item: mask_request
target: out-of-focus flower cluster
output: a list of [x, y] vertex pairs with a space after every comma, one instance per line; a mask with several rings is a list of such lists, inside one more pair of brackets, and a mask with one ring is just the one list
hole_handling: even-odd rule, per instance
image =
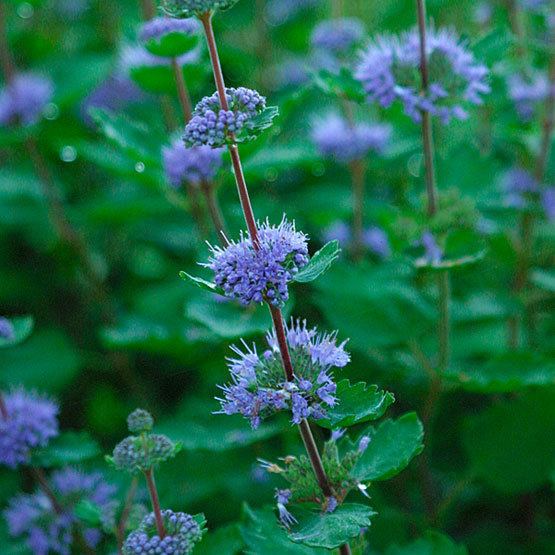
[[217, 91], [212, 95], [201, 100], [195, 108], [191, 121], [187, 124], [184, 136], [185, 143], [189, 146], [197, 146], [208, 145], [212, 147], [216, 147], [235, 142], [236, 136], [242, 133], [247, 133], [254, 128], [256, 116], [260, 114], [266, 107], [266, 99], [254, 90], [241, 87], [239, 88], [226, 88], [226, 97], [229, 109], [224, 111], [221, 107], [220, 100]]
[[195, 16], [200, 17], [206, 14], [219, 10], [223, 10], [231, 8], [239, 0], [164, 0], [162, 5], [165, 12], [173, 17], [186, 18]]
[[[24, 537], [28, 548], [36, 555], [47, 555], [51, 553], [62, 555], [71, 555], [72, 549], [80, 549], [79, 545], [73, 541], [76, 521], [75, 508], [79, 502], [88, 501], [103, 510], [108, 508], [113, 501], [115, 487], [106, 483], [103, 476], [99, 472], [85, 473], [69, 467], [53, 473], [50, 479], [51, 487], [60, 506], [54, 507], [51, 499], [41, 491], [31, 494], [20, 494], [13, 498], [4, 512], [10, 535], [16, 537]], [[102, 532], [95, 528], [85, 528], [82, 533], [82, 539], [90, 549], [94, 550], [101, 540]]]
[[162, 150], [163, 165], [168, 182], [174, 187], [177, 188], [187, 182], [197, 185], [203, 181], [212, 181], [216, 175], [222, 164], [223, 149], [206, 146], [186, 147], [181, 138], [177, 138], [168, 146], [164, 146]]
[[357, 122], [352, 124], [336, 113], [331, 113], [313, 123], [312, 134], [312, 139], [323, 156], [331, 157], [340, 162], [346, 163], [363, 158], [371, 151], [378, 153], [383, 153], [390, 138], [392, 130], [390, 125], [372, 124]]
[[54, 88], [52, 81], [45, 77], [32, 73], [21, 73], [14, 76], [12, 80], [0, 90], [0, 126], [14, 125], [18, 124], [27, 126], [36, 123], [42, 115], [46, 106], [52, 99]]
[[52, 400], [33, 392], [28, 392], [23, 389], [14, 389], [3, 397], [4, 405], [8, 416], [0, 418], [0, 463], [13, 469], [17, 468], [21, 464], [25, 464], [29, 462], [33, 449], [46, 446], [49, 440], [58, 435], [58, 405]]
[[[375, 226], [365, 228], [362, 238], [364, 246], [373, 254], [381, 259], [389, 257], [391, 253], [391, 247], [387, 233], [382, 228]], [[340, 221], [336, 221], [324, 230], [323, 237], [326, 242], [335, 240], [339, 242], [340, 246], [347, 248], [352, 245], [353, 239], [352, 231], [350, 226], [344, 222]]]
[[201, 539], [203, 530], [196, 520], [189, 514], [164, 509], [161, 513], [166, 534], [163, 539], [158, 535], [154, 513], [148, 514], [141, 523], [138, 529], [130, 534], [125, 541], [123, 548], [124, 555], [148, 555], [152, 554], [169, 555], [187, 555], [192, 553], [195, 544]]
[[194, 35], [198, 33], [200, 29], [199, 23], [194, 19], [176, 19], [168, 17], [156, 17], [144, 23], [139, 32], [139, 37], [142, 42], [147, 42], [153, 40], [158, 40], [167, 35], [174, 33], [180, 33], [188, 35]]
[[488, 69], [476, 60], [473, 55], [460, 40], [453, 30], [447, 29], [429, 29], [426, 54], [429, 70], [429, 89], [426, 95], [421, 94], [419, 35], [415, 29], [397, 36], [383, 35], [374, 40], [366, 50], [356, 72], [356, 77], [362, 84], [370, 100], [378, 103], [385, 108], [389, 107], [397, 100], [401, 102], [406, 113], [416, 122], [420, 121], [422, 111], [427, 111], [436, 116], [446, 125], [452, 118], [465, 119], [468, 115], [464, 105], [470, 104], [477, 105], [482, 103], [481, 95], [489, 93], [490, 88], [487, 82]]
[[268, 221], [258, 227], [258, 244], [254, 245], [250, 237], [242, 234], [240, 241], [229, 243], [226, 247], [212, 246], [211, 260], [205, 265], [213, 271], [215, 284], [222, 288], [226, 296], [236, 299], [244, 305], [266, 301], [277, 306], [282, 305], [289, 297], [288, 284], [300, 269], [308, 263], [309, 259], [306, 235], [296, 230], [294, 224], [284, 220], [277, 226], [271, 226]]
[[507, 81], [509, 95], [515, 105], [519, 117], [525, 121], [531, 120], [539, 104], [544, 101], [549, 93], [549, 81], [546, 74], [542, 72], [533, 72], [535, 73], [525, 75], [518, 73], [512, 74]]
[[257, 428], [262, 419], [281, 411], [290, 411], [292, 415], [292, 422], [296, 424], [306, 418], [320, 419], [326, 417], [326, 407], [333, 407], [336, 402], [336, 385], [331, 372], [333, 368], [341, 368], [348, 364], [350, 357], [344, 349], [345, 342], [337, 344], [336, 334], [319, 334], [316, 328], [307, 328], [304, 321], [291, 322], [286, 331], [287, 340], [295, 373], [294, 381], [286, 381], [277, 339], [273, 331], [266, 338], [269, 348], [260, 355], [254, 345], [250, 348], [244, 343], [245, 351], [233, 346], [237, 358], [230, 358], [228, 364], [232, 380], [230, 384], [220, 387], [225, 395], [220, 399], [223, 414], [240, 414], [249, 419], [253, 428]]

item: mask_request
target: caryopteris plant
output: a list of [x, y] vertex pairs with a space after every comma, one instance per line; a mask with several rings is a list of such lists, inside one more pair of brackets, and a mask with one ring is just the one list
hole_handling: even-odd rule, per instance
[[[258, 92], [244, 87], [226, 89], [212, 22], [213, 15], [221, 7], [218, 2], [171, 1], [165, 4], [165, 11], [173, 16], [186, 17], [194, 14], [202, 22], [210, 55], [217, 92], [198, 103], [185, 130], [184, 140], [187, 147], [228, 147], [247, 231], [237, 242], [230, 241], [223, 247], [212, 247], [212, 259], [206, 264], [214, 273], [214, 283], [205, 286], [243, 304], [266, 303], [272, 318], [273, 328], [268, 338], [268, 349], [259, 356], [255, 347], [235, 351], [239, 358], [230, 360], [232, 383], [223, 387], [222, 412], [226, 414], [241, 414], [249, 418], [252, 426], [257, 428], [262, 418], [284, 409], [292, 414], [291, 420], [298, 427], [306, 452], [297, 463], [294, 457], [286, 477], [291, 486], [276, 493], [281, 523], [291, 529], [290, 540], [330, 549], [338, 548], [340, 553], [351, 553], [349, 541], [359, 536], [369, 524], [373, 511], [363, 504], [343, 503], [350, 490], [357, 487], [365, 492], [366, 473], [357, 474], [353, 470], [364, 454], [370, 438], [365, 435], [357, 448], [340, 458], [334, 440], [326, 446], [324, 458], [320, 454], [309, 422], [330, 419], [335, 406], [349, 413], [349, 408], [337, 394], [337, 385], [330, 369], [344, 366], [350, 361], [343, 344], [337, 345], [335, 335], [320, 334], [299, 321], [286, 328], [281, 310], [289, 296], [289, 284], [294, 281], [312, 281], [330, 265], [338, 254], [333, 245], [310, 260], [308, 253], [307, 237], [284, 218], [278, 227], [256, 220], [242, 166], [238, 144], [254, 139], [271, 124], [278, 110], [266, 106], [266, 101]], [[301, 509], [298, 518], [285, 507], [290, 501], [309, 504], [310, 509]], [[420, 450], [421, 430], [417, 429], [411, 456]], [[305, 539], [307, 529], [316, 526], [322, 536], [312, 534]], [[366, 401], [372, 404], [376, 400], [370, 395]], [[360, 421], [355, 415], [352, 424]], [[364, 400], [359, 400], [365, 412]]]

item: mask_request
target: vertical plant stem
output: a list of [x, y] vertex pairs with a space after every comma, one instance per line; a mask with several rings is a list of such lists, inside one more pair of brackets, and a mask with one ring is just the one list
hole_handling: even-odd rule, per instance
[[150, 497], [153, 510], [155, 517], [157, 532], [159, 536], [162, 539], [167, 535], [164, 527], [160, 504], [157, 490], [154, 477], [153, 469], [151, 468], [144, 473]]
[[206, 238], [207, 234], [207, 229], [204, 217], [201, 206], [199, 200], [199, 193], [198, 189], [195, 185], [190, 182], [186, 182], [187, 193], [187, 197], [189, 200], [189, 205], [193, 219], [198, 229], [201, 236]]
[[200, 185], [203, 192], [211, 219], [219, 241], [224, 246], [228, 244], [226, 237], [228, 236], [227, 231], [227, 227], [218, 202], [215, 189], [215, 183], [203, 180]]
[[175, 78], [178, 97], [182, 111], [185, 125], [192, 118], [192, 107], [190, 97], [183, 73], [182, 69], [177, 59], [174, 56], [171, 60], [172, 67]]
[[[233, 143], [228, 146], [231, 158], [244, 217], [254, 249], [259, 249], [259, 242], [257, 226], [248, 190], [243, 171], [237, 144]], [[299, 430], [317, 480], [322, 491], [325, 496], [331, 496], [333, 492], [327, 476], [311, 430], [307, 420], [303, 418], [299, 425]], [[222, 109], [229, 110], [225, 90], [225, 83], [218, 53], [210, 14], [205, 14], [201, 19], [204, 29], [211, 59], [215, 81]], [[294, 371], [286, 338], [286, 333], [281, 310], [270, 303], [267, 303], [272, 319], [283, 364], [285, 377], [289, 381], [294, 380]], [[349, 544], [345, 544], [340, 547], [340, 554], [351, 555]]]
[[0, 1], [0, 63], [6, 82], [10, 82], [15, 75], [16, 71], [15, 65], [12, 56], [11, 52], [8, 46], [9, 44], [7, 33], [6, 14], [5, 1]]
[[332, 17], [334, 18], [338, 18], [342, 16], [343, 14], [343, 0], [331, 0], [331, 9]]
[[363, 255], [364, 213], [365, 189], [365, 169], [363, 160], [358, 159], [351, 162], [349, 166], [352, 178], [353, 190], [353, 248], [355, 258], [359, 258]]
[[56, 496], [46, 478], [42, 469], [35, 467], [30, 467], [29, 469], [30, 473], [41, 489], [49, 500], [54, 510], [57, 514], [63, 514], [63, 508], [57, 499]]
[[155, 17], [156, 12], [156, 8], [155, 3], [151, 0], [140, 0], [140, 5], [142, 18], [147, 21]]

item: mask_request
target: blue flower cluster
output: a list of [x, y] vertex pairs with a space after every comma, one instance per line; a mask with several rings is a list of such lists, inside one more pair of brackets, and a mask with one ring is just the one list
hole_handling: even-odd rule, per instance
[[22, 389], [16, 389], [4, 396], [4, 401], [7, 412], [7, 418], [0, 418], [0, 463], [13, 469], [17, 468], [21, 464], [29, 462], [32, 449], [45, 446], [49, 440], [58, 435], [58, 421], [57, 417], [59, 409], [57, 404], [49, 399], [32, 392], [27, 392]]
[[128, 415], [127, 420], [128, 428], [131, 433], [141, 434], [142, 433], [148, 432], [152, 429], [154, 422], [152, 415], [143, 409], [137, 409]]
[[161, 514], [167, 535], [162, 538], [157, 535], [154, 512], [144, 518], [139, 527], [127, 537], [123, 547], [123, 555], [149, 555], [153, 554], [166, 555], [187, 555], [193, 551], [194, 546], [202, 537], [202, 529], [190, 514], [168, 510], [164, 510]]
[[336, 18], [322, 21], [316, 25], [312, 32], [310, 40], [312, 48], [325, 51], [330, 52], [336, 55], [344, 55], [350, 53], [360, 42], [364, 36], [365, 30], [363, 22], [356, 18]]
[[305, 321], [291, 322], [286, 331], [287, 341], [294, 367], [297, 373], [291, 382], [284, 379], [283, 365], [275, 333], [271, 331], [266, 338], [269, 348], [259, 355], [255, 346], [251, 348], [244, 343], [245, 351], [232, 347], [238, 358], [227, 359], [232, 380], [230, 384], [220, 386], [224, 394], [224, 398], [219, 398], [222, 414], [240, 414], [249, 419], [253, 428], [258, 427], [262, 419], [278, 412], [287, 410], [292, 412], [292, 422], [298, 424], [301, 420], [309, 417], [320, 419], [326, 417], [326, 407], [332, 407], [336, 402], [336, 386], [331, 372], [332, 368], [341, 368], [347, 365], [350, 359], [349, 354], [344, 350], [345, 342], [338, 345], [336, 334], [321, 334], [314, 328], [308, 329]]
[[14, 338], [15, 333], [13, 325], [9, 319], [2, 317], [0, 317], [0, 338], [5, 339], [9, 340]]
[[220, 168], [222, 164], [222, 158], [224, 150], [220, 148], [215, 149], [209, 146], [200, 146], [187, 148], [184, 144], [182, 138], [177, 138], [168, 146], [163, 147], [162, 152], [164, 170], [169, 183], [176, 188], [180, 187], [186, 182], [197, 185], [204, 181], [212, 181]]
[[50, 79], [31, 73], [20, 73], [13, 78], [0, 92], [0, 126], [5, 126], [14, 124], [29, 125], [36, 123], [40, 118], [46, 106], [52, 99], [54, 88]]
[[513, 74], [509, 77], [507, 82], [509, 95], [511, 99], [515, 104], [516, 110], [520, 118], [525, 121], [531, 120], [539, 103], [543, 102], [549, 94], [549, 81], [545, 72], [535, 72], [535, 73], [524, 75], [517, 73]]
[[406, 114], [416, 122], [421, 121], [421, 112], [426, 111], [437, 117], [446, 125], [452, 118], [464, 119], [469, 116], [463, 104], [482, 104], [481, 95], [489, 93], [490, 88], [486, 80], [489, 70], [482, 64], [477, 62], [472, 54], [460, 41], [455, 32], [449, 29], [429, 29], [427, 45], [427, 57], [430, 79], [430, 85], [427, 95], [421, 95], [419, 36], [416, 30], [404, 33], [400, 36], [382, 36], [373, 41], [366, 50], [356, 72], [356, 77], [362, 84], [370, 101], [374, 101], [386, 108], [398, 100], [402, 103]]
[[167, 17], [156, 17], [144, 23], [139, 32], [139, 37], [142, 42], [147, 42], [151, 40], [156, 40], [172, 33], [180, 33], [188, 35], [193, 35], [199, 32], [200, 26], [197, 20], [193, 19], [178, 19]]
[[296, 230], [294, 224], [284, 220], [277, 226], [271, 226], [268, 221], [259, 227], [258, 232], [259, 243], [255, 248], [250, 237], [242, 234], [240, 242], [231, 242], [226, 247], [212, 246], [210, 259], [206, 266], [215, 273], [214, 282], [224, 290], [225, 295], [239, 301], [244, 305], [266, 301], [276, 306], [281, 306], [289, 297], [288, 284], [294, 277], [298, 270], [307, 264], [309, 260], [306, 235]]
[[[390, 256], [391, 252], [391, 247], [387, 233], [382, 229], [376, 226], [372, 226], [364, 230], [362, 239], [365, 247], [373, 254], [380, 258], [386, 258]], [[342, 247], [349, 247], [352, 242], [352, 232], [350, 227], [344, 222], [340, 221], [336, 221], [327, 228], [323, 235], [325, 242], [337, 240]]]
[[332, 157], [341, 162], [346, 163], [365, 157], [371, 151], [378, 153], [383, 152], [391, 136], [392, 130], [390, 125], [359, 123], [350, 124], [346, 119], [335, 113], [330, 113], [325, 117], [316, 121], [313, 125], [312, 132], [312, 139], [323, 156]]
[[239, 88], [226, 88], [226, 97], [230, 110], [221, 109], [219, 96], [217, 92], [211, 96], [203, 98], [197, 105], [193, 113], [193, 117], [186, 127], [184, 137], [187, 146], [195, 146], [208, 145], [212, 147], [216, 147], [235, 142], [237, 134], [243, 131], [247, 132], [253, 129], [256, 116], [266, 108], [266, 99], [254, 90], [241, 87]]
[[[34, 555], [47, 555], [51, 553], [66, 555], [72, 554], [73, 529], [77, 521], [74, 511], [76, 505], [82, 501], [88, 501], [104, 509], [111, 504], [116, 489], [105, 482], [103, 476], [98, 472], [87, 474], [71, 468], [66, 468], [51, 474], [51, 486], [63, 510], [59, 513], [53, 507], [50, 499], [41, 491], [31, 494], [20, 494], [13, 498], [4, 513], [10, 535], [14, 537], [25, 537], [27, 546]], [[101, 539], [101, 532], [93, 528], [86, 528], [83, 532], [83, 538], [89, 549], [95, 549]]]

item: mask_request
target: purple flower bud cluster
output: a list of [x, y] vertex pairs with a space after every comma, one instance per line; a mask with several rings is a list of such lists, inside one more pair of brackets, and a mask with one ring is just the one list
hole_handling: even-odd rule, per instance
[[52, 81], [48, 78], [31, 73], [20, 73], [13, 78], [4, 88], [0, 90], [0, 126], [5, 126], [14, 124], [29, 125], [36, 123], [40, 118], [46, 106], [52, 99], [54, 89]]
[[212, 181], [222, 165], [223, 148], [218, 148], [214, 149], [209, 146], [200, 146], [187, 148], [184, 144], [182, 138], [177, 138], [168, 146], [164, 146], [162, 150], [163, 165], [168, 182], [175, 188], [179, 188], [186, 182], [197, 185], [203, 181]]
[[[83, 473], [69, 467], [51, 474], [51, 487], [63, 510], [59, 514], [53, 506], [50, 499], [41, 491], [31, 494], [20, 494], [12, 499], [4, 513], [10, 535], [14, 537], [25, 537], [28, 548], [36, 555], [47, 555], [51, 553], [66, 555], [72, 554], [73, 529], [77, 521], [74, 511], [75, 506], [81, 501], [89, 501], [103, 509], [111, 504], [116, 489], [106, 482], [100, 473]], [[90, 549], [95, 549], [102, 538], [101, 530], [87, 527], [83, 532], [83, 538]]]
[[174, 17], [184, 18], [196, 16], [200, 17], [205, 14], [213, 12], [217, 10], [225, 10], [230, 8], [239, 0], [163, 0], [163, 8], [165, 12]]
[[0, 338], [9, 340], [13, 339], [15, 335], [15, 331], [13, 325], [10, 320], [4, 317], [0, 317]]
[[333, 407], [336, 402], [336, 388], [331, 369], [345, 367], [350, 359], [349, 354], [344, 350], [345, 342], [338, 345], [336, 334], [320, 334], [316, 328], [307, 329], [305, 321], [292, 321], [286, 330], [287, 341], [297, 374], [291, 382], [284, 380], [283, 367], [276, 337], [273, 331], [268, 334], [266, 338], [269, 348], [260, 355], [254, 345], [251, 349], [244, 343], [245, 351], [232, 347], [237, 357], [228, 359], [228, 365], [232, 379], [231, 383], [221, 387], [225, 397], [219, 399], [222, 414], [240, 414], [249, 419], [253, 428], [257, 428], [263, 419], [277, 412], [287, 410], [292, 412], [292, 422], [298, 424], [302, 419], [310, 417], [317, 420], [326, 417], [326, 407]]
[[199, 32], [200, 26], [197, 20], [193, 19], [178, 19], [167, 17], [156, 17], [144, 23], [139, 32], [139, 39], [143, 42], [147, 42], [151, 40], [158, 40], [167, 35], [174, 33], [180, 33], [188, 35], [194, 35]]
[[316, 25], [311, 35], [310, 41], [312, 48], [325, 51], [330, 52], [336, 55], [345, 55], [350, 53], [360, 42], [364, 36], [365, 30], [363, 22], [356, 18], [338, 18], [322, 21]]
[[[157, 56], [149, 52], [144, 46], [127, 44], [122, 49], [119, 55], [118, 70], [122, 75], [129, 75], [135, 69], [143, 67], [170, 66], [171, 60], [166, 57]], [[196, 48], [175, 59], [178, 65], [182, 66], [198, 62], [200, 55], [200, 50]]]
[[359, 123], [351, 124], [344, 118], [335, 113], [331, 113], [325, 117], [315, 122], [312, 129], [312, 139], [323, 156], [335, 158], [339, 162], [347, 163], [364, 157], [371, 151], [378, 153], [383, 152], [391, 136], [392, 128], [388, 125]]
[[112, 460], [117, 469], [127, 471], [133, 473], [141, 471], [145, 471], [152, 467], [173, 457], [176, 452], [176, 446], [166, 435], [153, 434], [149, 434], [145, 437], [130, 436], [121, 441], [114, 449]]
[[57, 417], [59, 409], [57, 404], [49, 399], [32, 392], [27, 392], [22, 389], [16, 389], [4, 396], [4, 402], [7, 412], [7, 418], [0, 418], [0, 463], [13, 469], [20, 465], [29, 462], [32, 450], [39, 447], [44, 447], [51, 439], [59, 434]]
[[521, 119], [525, 121], [531, 120], [539, 103], [543, 102], [549, 93], [549, 81], [546, 74], [542, 72], [536, 72], [530, 75], [513, 74], [509, 77], [507, 83], [509, 96], [514, 103], [518, 114]]
[[[372, 226], [364, 230], [363, 237], [363, 244], [371, 253], [380, 258], [388, 258], [391, 254], [391, 249], [387, 233], [382, 229], [376, 226]], [[326, 242], [337, 240], [342, 247], [349, 247], [353, 241], [351, 228], [344, 222], [340, 221], [336, 221], [327, 228], [324, 232], [323, 237]]]
[[399, 36], [382, 36], [377, 38], [366, 50], [356, 72], [356, 77], [362, 84], [370, 100], [378, 103], [385, 108], [390, 107], [397, 99], [401, 102], [407, 115], [417, 122], [421, 121], [421, 111], [427, 111], [438, 118], [446, 125], [451, 119], [466, 119], [468, 114], [464, 107], [465, 103], [477, 105], [482, 103], [481, 95], [491, 92], [486, 80], [489, 72], [484, 65], [476, 61], [473, 55], [460, 41], [455, 32], [449, 29], [429, 29], [427, 45], [427, 57], [430, 79], [430, 85], [427, 95], [421, 95], [419, 36], [416, 30], [407, 32]]
[[266, 99], [254, 90], [241, 87], [239, 88], [226, 88], [226, 94], [229, 110], [221, 109], [219, 96], [217, 92], [211, 96], [203, 98], [196, 106], [191, 120], [186, 126], [184, 140], [187, 146], [195, 146], [208, 145], [212, 147], [216, 147], [235, 142], [235, 136], [244, 131], [248, 132], [254, 128], [256, 116], [266, 108]]
[[506, 205], [512, 208], [521, 209], [526, 207], [528, 203], [527, 196], [532, 195], [537, 193], [539, 189], [539, 185], [533, 175], [528, 171], [518, 167], [514, 167], [503, 174], [501, 181], [501, 185], [505, 198]]
[[130, 534], [125, 541], [123, 548], [124, 555], [149, 555], [153, 554], [166, 555], [187, 555], [193, 552], [194, 545], [202, 538], [202, 529], [190, 514], [168, 510], [162, 510], [162, 518], [167, 535], [162, 539], [157, 535], [155, 516], [152, 512], [144, 518], [138, 529]]
[[128, 415], [127, 420], [128, 428], [131, 433], [138, 434], [148, 432], [152, 429], [154, 422], [152, 415], [143, 409], [137, 409]]
[[288, 300], [288, 284], [294, 277], [298, 270], [307, 264], [309, 260], [306, 234], [296, 231], [294, 224], [284, 220], [277, 226], [271, 226], [268, 221], [258, 227], [258, 249], [253, 244], [251, 238], [241, 233], [241, 241], [229, 243], [225, 248], [217, 246], [211, 246], [211, 257], [206, 266], [214, 272], [216, 285], [222, 288], [226, 296], [233, 298], [245, 305], [267, 301], [276, 306], [280, 306]]

